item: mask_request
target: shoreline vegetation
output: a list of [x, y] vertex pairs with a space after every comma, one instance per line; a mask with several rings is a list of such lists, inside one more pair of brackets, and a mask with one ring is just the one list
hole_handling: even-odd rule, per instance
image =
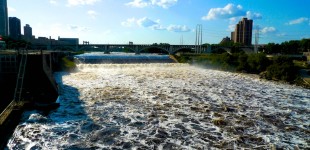
[[263, 53], [253, 54], [246, 54], [245, 52], [231, 53], [225, 53], [218, 54], [199, 54], [185, 53], [172, 56], [180, 63], [188, 63], [192, 65], [196, 65], [204, 68], [208, 68], [218, 70], [240, 73], [250, 74], [254, 74], [258, 75], [262, 79], [271, 80], [295, 85], [310, 89], [310, 85], [308, 81], [310, 74], [310, 65], [304, 60], [297, 58], [293, 58], [285, 56], [281, 56], [267, 57], [267, 55]]
[[73, 56], [76, 55], [83, 54], [86, 52], [82, 51], [78, 51], [76, 52], [72, 52], [69, 56], [65, 55], [61, 55], [59, 56], [61, 60], [60, 62], [61, 63], [57, 65], [55, 70], [57, 71], [61, 71], [72, 72], [76, 69], [76, 62], [75, 64]]
[[[269, 80], [301, 86], [310, 89], [310, 64], [307, 63], [307, 59], [295, 58], [290, 57], [283, 55], [271, 57], [267, 57], [267, 55], [263, 53], [253, 54], [247, 54], [242, 51], [235, 53], [226, 53], [228, 52], [218, 54], [218, 53], [205, 54], [183, 53], [175, 55], [169, 55], [172, 59], [179, 63], [188, 63], [191, 65], [196, 65], [205, 68], [240, 73], [244, 73], [250, 75], [256, 75], [260, 77], [258, 78]], [[60, 70], [71, 72], [75, 70], [76, 65], [72, 57], [64, 56], [66, 57], [62, 57], [62, 61], [59, 67], [59, 71]], [[77, 54], [84, 53], [81, 52]]]

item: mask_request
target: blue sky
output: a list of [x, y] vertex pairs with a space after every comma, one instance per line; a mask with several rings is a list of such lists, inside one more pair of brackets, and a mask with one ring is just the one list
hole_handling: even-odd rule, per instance
[[[254, 20], [254, 30], [258, 25], [260, 36], [259, 43], [262, 44], [272, 42], [279, 43], [290, 40], [298, 40], [304, 38], [310, 38], [310, 0], [223, 0], [8, 0], [9, 17], [16, 17], [20, 19], [22, 26], [29, 24], [33, 29], [33, 33], [36, 37], [41, 36], [46, 37], [50, 36], [56, 40], [58, 36], [63, 37], [75, 37], [80, 39], [80, 43], [83, 41], [88, 41], [93, 44], [105, 43], [113, 43], [124, 44], [130, 41], [141, 44], [163, 43], [180, 44], [183, 36], [183, 44], [195, 44], [195, 31], [197, 24], [202, 24], [203, 28], [203, 43], [219, 43], [223, 37], [229, 36], [235, 25], [242, 17], [247, 17]], [[253, 35], [253, 44], [254, 42], [254, 33]]]

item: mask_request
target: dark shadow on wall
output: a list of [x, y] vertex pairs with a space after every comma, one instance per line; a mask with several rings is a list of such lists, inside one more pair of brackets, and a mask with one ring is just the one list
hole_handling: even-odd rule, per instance
[[[29, 149], [42, 149], [46, 148], [46, 145], [57, 145], [57, 149], [98, 149], [98, 147], [84, 143], [90, 140], [80, 134], [83, 133], [92, 133], [98, 130], [102, 129], [101, 125], [95, 124], [85, 111], [84, 106], [84, 102], [79, 98], [80, 96], [78, 89], [67, 85], [63, 85], [62, 82], [58, 82], [59, 87], [61, 94], [57, 100], [61, 106], [54, 110], [48, 112], [43, 110], [33, 110], [27, 111], [23, 113], [22, 118], [15, 130], [15, 132], [22, 133], [17, 136], [13, 135], [9, 141], [7, 148], [14, 149], [26, 149], [27, 145], [22, 143], [21, 141], [38, 141]], [[62, 143], [68, 143], [60, 146], [59, 138], [63, 139]], [[44, 98], [49, 95], [35, 97], [38, 98]], [[57, 134], [57, 138], [53, 137]], [[33, 89], [37, 89], [34, 86]], [[47, 126], [49, 128], [43, 128]], [[48, 139], [48, 141], [44, 140]]]

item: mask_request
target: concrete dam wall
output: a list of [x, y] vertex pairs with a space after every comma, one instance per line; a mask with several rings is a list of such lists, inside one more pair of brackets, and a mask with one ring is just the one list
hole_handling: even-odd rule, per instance
[[77, 63], [96, 64], [125, 64], [144, 63], [175, 63], [175, 60], [172, 59], [168, 56], [170, 55], [163, 55], [147, 54], [143, 54], [137, 55], [130, 53], [117, 53], [105, 54], [101, 53], [97, 52], [99, 53], [87, 53], [80, 55], [75, 56], [74, 58]]
[[0, 134], [1, 132], [0, 141], [0, 149], [4, 148], [6, 144], [8, 139], [12, 134], [16, 126], [19, 122], [22, 112], [26, 109], [37, 109], [34, 106], [35, 103], [50, 103], [55, 102], [58, 96], [58, 91], [56, 83], [53, 77], [53, 65], [57, 63], [54, 58], [52, 52], [47, 54], [28, 54], [24, 74], [22, 90], [21, 94], [20, 101], [13, 101], [14, 97], [19, 68], [21, 57], [22, 54], [0, 55], [0, 102]]

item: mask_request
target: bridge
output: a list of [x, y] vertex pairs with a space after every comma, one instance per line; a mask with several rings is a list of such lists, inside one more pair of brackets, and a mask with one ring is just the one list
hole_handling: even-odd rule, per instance
[[154, 48], [162, 50], [168, 53], [169, 54], [174, 54], [179, 51], [186, 49], [192, 49], [190, 50], [197, 48], [197, 46], [195, 45], [170, 45], [142, 44], [89, 44], [69, 45], [53, 45], [49, 44], [51, 45], [32, 45], [33, 49], [38, 49], [57, 50], [64, 50], [81, 51], [79, 50], [88, 51], [98, 51], [103, 52], [109, 54], [109, 53], [114, 51], [118, 51], [121, 49], [125, 50], [139, 54], [147, 50], [147, 49]]
[[[208, 47], [208, 50], [206, 51], [216, 51], [221, 50], [225, 51], [229, 53], [231, 53], [234, 47], [233, 47], [231, 46], [223, 46], [217, 45], [219, 46], [212, 46]], [[236, 48], [245, 52], [246, 53], [255, 53], [254, 48], [254, 46], [237, 46], [239, 47], [235, 47]]]
[[[159, 49], [170, 54], [174, 54], [177, 52], [184, 50], [191, 50], [192, 52], [201, 53], [206, 53], [204, 52], [210, 53], [211, 51], [215, 51], [221, 49], [229, 53], [230, 53], [233, 47], [229, 46], [219, 46], [221, 45], [216, 46], [212, 45], [213, 46], [203, 47], [199, 45], [176, 45], [162, 44], [164, 45], [158, 44], [77, 44], [79, 45], [73, 44], [72, 45], [66, 44], [43, 44], [41, 45], [35, 44], [31, 46], [31, 49], [36, 50], [44, 50], [55, 51], [59, 50], [74, 51], [94, 51], [103, 52], [107, 54], [111, 53], [112, 52], [132, 52], [136, 54], [141, 54], [139, 53], [147, 52], [147, 50], [152, 48]], [[238, 49], [245, 51], [247, 53], [254, 53], [254, 47], [252, 46], [238, 46]]]

